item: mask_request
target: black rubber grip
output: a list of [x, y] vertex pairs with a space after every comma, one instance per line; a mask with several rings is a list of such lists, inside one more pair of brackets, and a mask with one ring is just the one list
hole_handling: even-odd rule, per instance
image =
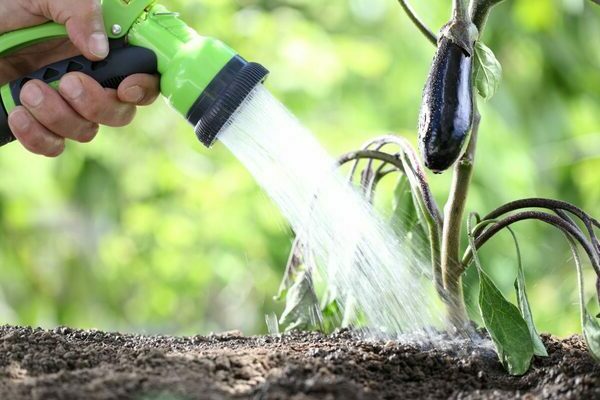
[[[99, 82], [103, 87], [116, 89], [125, 78], [133, 74], [140, 73], [157, 74], [157, 57], [152, 51], [145, 48], [133, 46], [112, 48], [107, 58], [100, 61], [91, 61], [82, 56], [78, 56], [60, 61], [44, 67], [32, 73], [15, 80], [9, 84], [13, 100], [16, 105], [20, 105], [20, 91], [29, 80], [38, 79], [48, 84], [59, 80], [66, 74], [70, 72], [83, 72]], [[0, 112], [0, 147], [15, 140], [8, 125], [6, 108], [1, 100]]]

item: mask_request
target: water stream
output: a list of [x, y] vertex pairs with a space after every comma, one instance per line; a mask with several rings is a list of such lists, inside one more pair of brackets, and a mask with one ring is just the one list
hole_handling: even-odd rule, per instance
[[279, 208], [294, 230], [303, 239], [306, 262], [343, 298], [351, 296], [364, 315], [373, 332], [386, 332], [393, 335], [417, 332], [429, 332], [432, 326], [439, 326], [442, 318], [434, 306], [428, 280], [429, 264], [395, 234], [357, 190], [350, 185], [335, 169], [335, 161], [301, 123], [263, 87], [259, 86], [253, 92], [219, 135], [219, 139], [247, 168]]

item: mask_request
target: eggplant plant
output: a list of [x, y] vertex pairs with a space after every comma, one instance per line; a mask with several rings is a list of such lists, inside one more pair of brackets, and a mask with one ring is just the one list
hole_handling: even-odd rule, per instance
[[[600, 242], [596, 235], [600, 222], [576, 206], [563, 201], [539, 198], [530, 198], [510, 202], [483, 216], [471, 212], [466, 222], [469, 246], [461, 252], [461, 229], [464, 223], [465, 205], [472, 175], [481, 118], [477, 106], [477, 95], [485, 100], [492, 97], [500, 84], [502, 69], [493, 52], [479, 40], [490, 12], [501, 0], [453, 0], [452, 18], [436, 36], [420, 19], [406, 0], [397, 0], [413, 23], [437, 49], [423, 93], [418, 127], [420, 158], [407, 139], [393, 135], [383, 136], [367, 142], [361, 149], [343, 155], [338, 162], [340, 166], [351, 164], [349, 182], [357, 182], [367, 200], [372, 202], [379, 184], [387, 175], [398, 174], [399, 180], [395, 192], [394, 226], [400, 226], [407, 238], [425, 238], [431, 259], [432, 275], [437, 293], [445, 304], [449, 328], [461, 332], [471, 326], [466, 310], [462, 278], [469, 266], [475, 268], [479, 279], [479, 309], [483, 323], [496, 348], [499, 359], [510, 374], [521, 375], [527, 371], [534, 356], [547, 356], [547, 352], [534, 324], [527, 296], [519, 243], [511, 225], [521, 221], [532, 220], [544, 223], [561, 231], [572, 251], [578, 285], [582, 331], [590, 353], [600, 361], [600, 326], [596, 316], [591, 315], [586, 306], [580, 249], [584, 251], [596, 275], [596, 291], [600, 300]], [[303, 269], [302, 237], [296, 237], [277, 298], [286, 299], [286, 307], [279, 322], [289, 328], [312, 328], [328, 330], [335, 325], [344, 325], [357, 315], [345, 315], [338, 320], [327, 318], [338, 313], [334, 296], [327, 296], [319, 303], [310, 271]], [[502, 294], [481, 265], [477, 252], [490, 240], [505, 230], [511, 234], [515, 244], [518, 266], [514, 284], [517, 302], [513, 304]], [[438, 174], [453, 167], [453, 176], [449, 198], [442, 214], [434, 200], [426, 176], [425, 167]], [[346, 307], [345, 313], [353, 313], [352, 307]]]

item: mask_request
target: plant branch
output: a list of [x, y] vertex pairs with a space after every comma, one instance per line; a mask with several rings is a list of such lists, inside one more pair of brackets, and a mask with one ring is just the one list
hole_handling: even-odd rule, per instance
[[412, 8], [406, 0], [397, 0], [406, 13], [410, 19], [419, 30], [433, 45], [437, 47], [437, 38], [436, 34], [431, 31], [420, 19]]
[[471, 0], [470, 13], [472, 23], [482, 32], [482, 29], [485, 24], [491, 8], [504, 0]]
[[417, 155], [408, 141], [404, 138], [391, 135], [387, 135], [369, 142], [364, 148], [368, 148], [375, 145], [378, 150], [384, 145], [391, 144], [395, 144], [402, 150], [402, 154], [397, 157], [402, 161], [404, 172], [413, 182], [414, 185], [418, 187], [427, 210], [438, 225], [441, 226], [442, 220], [440, 212], [431, 192], [427, 181], [426, 174]]
[[[600, 228], [600, 222], [579, 208], [567, 202], [556, 200], [540, 198], [531, 198], [514, 201], [506, 204], [489, 213], [483, 220], [488, 220], [495, 219], [507, 213], [529, 208], [540, 208], [550, 210], [556, 213], [565, 220], [571, 220], [564, 212], [568, 212], [581, 220], [585, 226], [591, 239], [592, 244], [595, 248], [599, 258], [600, 264], [600, 243], [597, 239], [595, 233], [594, 228]], [[475, 235], [479, 235], [482, 231], [482, 227], [476, 227]], [[570, 221], [578, 230], [579, 228], [574, 222]]]
[[386, 153], [381, 151], [371, 150], [359, 150], [357, 151], [349, 152], [341, 156], [337, 161], [338, 165], [341, 166], [349, 162], [362, 159], [374, 159], [388, 163], [396, 167], [403, 172], [403, 166], [401, 160], [397, 156]]
[[[554, 226], [578, 241], [589, 256], [591, 263], [597, 275], [600, 275], [600, 265], [595, 253], [595, 249], [579, 229], [561, 218], [546, 212], [534, 211], [521, 211], [521, 212], [511, 215], [492, 224], [475, 239], [475, 250], [479, 249], [484, 244], [502, 229], [515, 223], [520, 221], [533, 219], [541, 221]], [[472, 262], [473, 254], [473, 249], [469, 246], [462, 260], [462, 264], [465, 268]]]
[[[384, 162], [369, 180], [367, 186], [371, 188], [364, 192], [370, 197], [380, 179], [384, 176], [382, 169], [386, 164], [390, 164], [406, 175], [409, 181], [417, 203], [418, 211], [425, 217], [430, 241], [430, 249], [433, 273], [436, 289], [441, 297], [445, 297], [441, 265], [441, 234], [442, 218], [427, 181], [425, 173], [416, 154], [407, 140], [398, 136], [387, 135], [368, 142], [364, 145], [362, 150], [345, 154], [338, 161], [339, 165], [349, 162], [354, 161], [349, 177], [352, 181], [358, 167], [358, 160], [367, 158], [369, 161], [365, 170], [371, 169], [373, 160], [378, 160]], [[389, 144], [396, 144], [402, 152], [392, 156], [379, 150]]]

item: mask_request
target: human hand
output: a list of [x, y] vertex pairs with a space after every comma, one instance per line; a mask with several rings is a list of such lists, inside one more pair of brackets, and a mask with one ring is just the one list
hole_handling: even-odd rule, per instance
[[[93, 79], [83, 73], [71, 72], [62, 77], [57, 92], [41, 81], [33, 80], [26, 83], [21, 92], [20, 98], [22, 105], [15, 108], [7, 118], [12, 132], [25, 148], [34, 153], [54, 157], [62, 153], [67, 139], [88, 143], [96, 136], [100, 124], [115, 127], [127, 125], [134, 117], [137, 105], [147, 105], [153, 102], [159, 94], [159, 80], [156, 75], [136, 74], [125, 79], [116, 90], [103, 88]], [[65, 25], [69, 39], [56, 39], [34, 45], [5, 57], [0, 58], [0, 84], [4, 84], [51, 63], [80, 54], [93, 61], [104, 59], [109, 51], [99, 0], [0, 0], [0, 33], [7, 32], [52, 21]]]

